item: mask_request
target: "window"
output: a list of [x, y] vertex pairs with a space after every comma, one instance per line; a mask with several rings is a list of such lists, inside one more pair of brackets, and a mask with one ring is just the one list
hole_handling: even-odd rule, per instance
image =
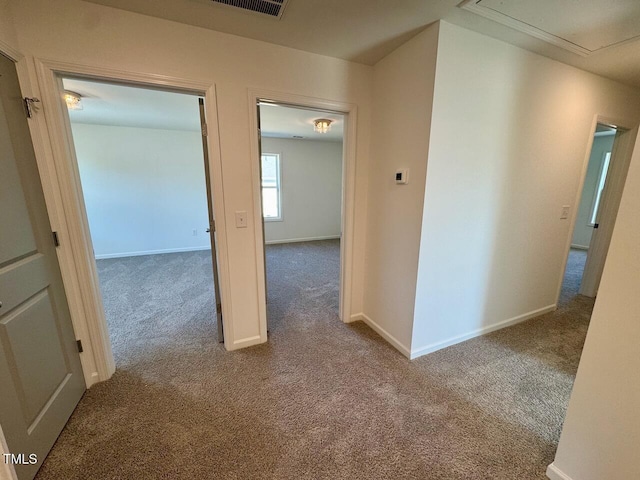
[[261, 155], [262, 191], [263, 218], [268, 221], [282, 220], [281, 203], [281, 186], [280, 163], [280, 154], [265, 153]]
[[604, 155], [604, 159], [601, 171], [599, 176], [593, 204], [590, 217], [590, 221], [589, 225], [592, 226], [596, 224], [599, 206], [607, 175], [609, 167], [611, 155], [611, 152], [606, 152]]

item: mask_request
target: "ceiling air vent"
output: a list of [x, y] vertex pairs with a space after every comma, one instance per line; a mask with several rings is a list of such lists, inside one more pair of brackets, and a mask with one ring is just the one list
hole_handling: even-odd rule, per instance
[[214, 3], [222, 4], [270, 16], [279, 19], [282, 15], [288, 1], [289, 0], [210, 0]]

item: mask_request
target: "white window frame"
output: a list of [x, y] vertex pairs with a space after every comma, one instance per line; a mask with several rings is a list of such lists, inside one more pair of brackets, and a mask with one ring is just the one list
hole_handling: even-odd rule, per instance
[[596, 184], [596, 189], [594, 193], [592, 205], [590, 211], [589, 221], [588, 225], [592, 227], [597, 223], [597, 217], [600, 203], [602, 199], [602, 194], [605, 187], [606, 178], [611, 164], [611, 152], [605, 152], [603, 155], [603, 160], [598, 177], [598, 180]]
[[[268, 217], [264, 216], [264, 205], [262, 205], [262, 217], [265, 222], [276, 222], [283, 221], [282, 194], [282, 169], [281, 160], [282, 156], [280, 153], [262, 152], [261, 155], [261, 163], [264, 156], [276, 156], [276, 187], [278, 206], [278, 216], [274, 217]], [[264, 187], [262, 183], [262, 177], [260, 180], [261, 194], [262, 194]], [[262, 195], [262, 199], [264, 200], [264, 195]], [[274, 187], [266, 187], [270, 189]]]

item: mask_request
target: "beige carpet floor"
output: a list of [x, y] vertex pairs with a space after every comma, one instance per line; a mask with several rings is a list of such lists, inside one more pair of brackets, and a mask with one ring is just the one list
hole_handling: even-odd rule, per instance
[[118, 370], [111, 380], [94, 386], [85, 395], [38, 474], [39, 479], [512, 479], [545, 479], [544, 469], [553, 458], [588, 324], [592, 301], [567, 293], [559, 311], [456, 345], [410, 362], [362, 323], [344, 325], [337, 319], [339, 248], [336, 240], [268, 247], [270, 343], [229, 354], [216, 341], [209, 259], [206, 251], [98, 261]]

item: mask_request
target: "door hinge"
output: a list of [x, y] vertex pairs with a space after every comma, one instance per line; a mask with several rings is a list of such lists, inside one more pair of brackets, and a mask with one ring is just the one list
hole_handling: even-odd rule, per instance
[[53, 231], [52, 233], [54, 244], [57, 247], [61, 246], [60, 245], [59, 237], [56, 231]]
[[83, 353], [83, 347], [82, 342], [81, 340], [77, 340], [77, 345], [78, 351], [79, 353]]
[[208, 127], [206, 123], [202, 123], [201, 128], [202, 132], [202, 136], [207, 137], [208, 135]]
[[33, 104], [35, 103], [39, 103], [40, 101], [38, 98], [34, 97], [24, 97], [23, 100], [26, 112], [27, 117], [30, 118], [33, 116], [34, 110]]
[[221, 315], [222, 311], [221, 303], [217, 303], [216, 306], [216, 310], [217, 314]]
[[593, 226], [594, 229], [598, 229], [599, 227], [599, 223], [595, 223]]

